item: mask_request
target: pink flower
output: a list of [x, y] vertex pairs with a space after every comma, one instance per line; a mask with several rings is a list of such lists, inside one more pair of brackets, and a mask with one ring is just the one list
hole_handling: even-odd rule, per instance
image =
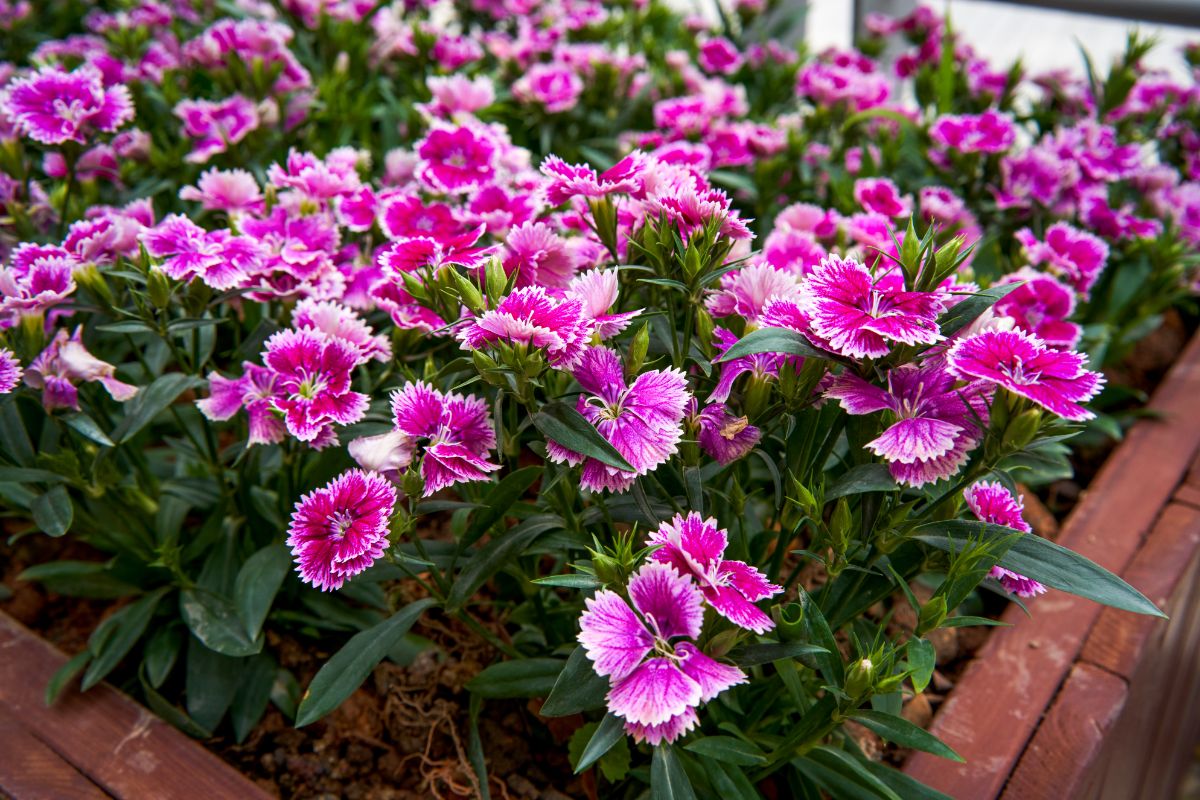
[[487, 460], [487, 455], [496, 445], [495, 434], [485, 401], [470, 395], [444, 394], [423, 382], [408, 384], [391, 395], [391, 402], [395, 429], [414, 441], [429, 440], [422, 452], [421, 474], [424, 480], [424, 496], [428, 497], [442, 489], [458, 483], [488, 480], [489, 473], [501, 468]]
[[568, 298], [578, 299], [582, 303], [584, 316], [594, 324], [596, 334], [601, 340], [613, 337], [623, 330], [640, 314], [640, 310], [618, 313], [610, 313], [618, 299], [618, 274], [616, 270], [606, 270], [598, 268], [580, 274], [571, 280], [566, 293]]
[[182, 121], [185, 135], [195, 140], [192, 151], [187, 157], [188, 162], [204, 163], [214, 155], [226, 151], [230, 145], [238, 143], [250, 133], [258, 128], [260, 123], [258, 111], [254, 103], [241, 95], [234, 95], [221, 102], [202, 100], [184, 100], [175, 105], [174, 112]]
[[763, 246], [761, 260], [778, 270], [796, 275], [807, 275], [828, 255], [828, 251], [816, 241], [813, 234], [785, 227], [777, 227], [767, 238]]
[[499, 153], [495, 142], [471, 126], [448, 127], [440, 126], [432, 129], [424, 139], [417, 143], [415, 150], [421, 161], [417, 171], [418, 178], [433, 190], [451, 193], [462, 193], [469, 192], [489, 183], [494, 179]]
[[887, 389], [879, 388], [848, 372], [836, 377], [825, 393], [826, 397], [838, 400], [847, 413], [858, 415], [889, 411], [895, 420], [874, 440], [866, 444], [866, 448], [888, 461], [891, 473], [900, 482], [916, 487], [947, 478], [957, 473], [966, 462], [970, 451], [979, 443], [981, 433], [976, 420], [986, 420], [988, 415], [987, 400], [980, 387], [970, 385], [956, 389], [954, 377], [942, 365], [935, 363], [922, 366], [906, 365], [893, 368], [887, 372]]
[[955, 342], [948, 354], [949, 369], [957, 376], [987, 381], [1027, 399], [1068, 420], [1079, 421], [1090, 419], [1095, 415], [1080, 404], [1094, 397], [1103, 386], [1104, 378], [1100, 374], [1083, 369], [1084, 357], [1077, 352], [1052, 350], [1034, 335], [1016, 330], [1002, 331], [990, 330]]
[[590, 347], [584, 353], [574, 374], [586, 393], [577, 399], [577, 410], [588, 419], [633, 468], [632, 472], [609, 466], [597, 460], [572, 451], [552, 440], [547, 442], [549, 458], [555, 463], [582, 464], [581, 484], [583, 488], [598, 492], [605, 489], [618, 493], [626, 491], [638, 477], [647, 474], [668, 460], [678, 449], [689, 394], [685, 377], [680, 370], [652, 370], [639, 375], [631, 385], [626, 383], [620, 358], [614, 351], [600, 347]]
[[7, 267], [0, 269], [0, 327], [12, 327], [23, 316], [40, 314], [64, 302], [77, 289], [72, 273], [80, 264], [72, 254], [62, 247], [27, 243], [16, 248]]
[[504, 269], [509, 274], [519, 270], [516, 285], [521, 286], [534, 285], [549, 288], [565, 289], [574, 277], [579, 266], [577, 254], [571, 247], [569, 241], [555, 233], [549, 224], [541, 222], [528, 222], [509, 231], [505, 241], [507, 254], [504, 259]]
[[580, 620], [579, 640], [598, 675], [610, 678], [611, 688], [607, 697], [609, 711], [626, 721], [626, 732], [653, 744], [671, 741], [696, 724], [694, 709], [732, 686], [745, 682], [746, 676], [737, 668], [720, 663], [703, 654], [693, 642], [701, 633], [704, 597], [688, 577], [680, 574], [671, 565], [652, 562], [644, 564], [630, 579], [628, 587], [629, 603], [612, 590], [603, 590], [585, 601], [587, 608]]
[[617, 193], [629, 193], [641, 188], [640, 176], [645, 169], [646, 158], [642, 153], [635, 151], [599, 175], [588, 165], [572, 165], [553, 155], [546, 157], [541, 166], [541, 173], [551, 180], [545, 191], [550, 205], [558, 206], [573, 197], [598, 198]]
[[[964, 491], [963, 496], [973, 514], [983, 522], [1008, 527], [1028, 534], [1032, 529], [1022, 516], [1023, 502], [1019, 497], [1015, 497], [998, 482], [981, 482], [973, 484]], [[999, 566], [994, 566], [989, 575], [1000, 582], [1006, 590], [1020, 597], [1032, 597], [1045, 592], [1046, 588], [1039, 582]]]
[[936, 146], [965, 153], [1001, 153], [1012, 147], [1016, 138], [1016, 129], [1010, 117], [990, 109], [979, 115], [943, 115], [929, 128], [930, 138]]
[[48, 65], [31, 74], [14, 79], [0, 95], [0, 113], [9, 117], [17, 129], [30, 139], [46, 145], [60, 145], [69, 141], [85, 145], [93, 132], [112, 132], [133, 119], [135, 112], [128, 88], [123, 85], [106, 87], [101, 72], [93, 66], [84, 65], [69, 73]]
[[513, 96], [525, 103], [537, 103], [543, 106], [546, 112], [553, 114], [561, 113], [575, 107], [584, 88], [583, 81], [577, 73], [569, 67], [561, 64], [536, 64], [524, 73], [512, 86]]
[[0, 348], [0, 394], [9, 394], [20, 384], [23, 374], [21, 364], [13, 352], [7, 348]]
[[276, 333], [267, 340], [263, 356], [265, 365], [276, 373], [274, 406], [282, 412], [288, 431], [300, 441], [313, 442], [334, 423], [348, 425], [360, 421], [365, 414], [368, 404], [367, 396], [351, 390], [352, 370], [363, 361], [359, 350], [347, 341], [329, 337], [310, 329], [288, 329]]
[[701, 449], [720, 464], [726, 466], [748, 454], [760, 440], [761, 432], [757, 427], [750, 425], [747, 417], [734, 415], [724, 403], [712, 402], [692, 418], [698, 428], [698, 439]]
[[296, 504], [289, 529], [288, 541], [302, 581], [324, 591], [340, 589], [346, 579], [365, 571], [382, 555], [388, 541], [389, 526], [396, 499], [396, 491], [388, 481], [378, 474], [352, 469], [340, 475], [324, 487], [302, 497]]
[[894, 182], [885, 178], [862, 178], [855, 182], [853, 191], [855, 200], [868, 212], [880, 214], [891, 218], [906, 217], [912, 213], [912, 201], [910, 197], [901, 197], [899, 191]]
[[945, 309], [945, 300], [936, 293], [904, 291], [902, 285], [886, 277], [876, 278], [861, 263], [831, 255], [816, 268], [804, 284], [806, 292], [799, 309], [810, 317], [812, 331], [834, 351], [853, 358], [880, 358], [890, 351], [889, 341], [907, 344], [933, 344], [941, 339], [937, 322], [938, 317]]
[[179, 191], [179, 199], [200, 202], [204, 209], [223, 211], [230, 214], [240, 212], [257, 212], [262, 211], [264, 200], [258, 183], [250, 173], [242, 169], [218, 170], [214, 168], [202, 173], [196, 186], [186, 186]]
[[293, 312], [292, 323], [297, 328], [314, 330], [328, 337], [341, 340], [351, 345], [358, 351], [360, 363], [370, 359], [386, 363], [392, 359], [391, 343], [385, 334], [376, 335], [367, 323], [354, 311], [334, 301], [319, 301], [307, 298], [298, 302]]
[[[776, 353], [757, 353], [721, 362], [721, 372], [717, 385], [707, 399], [710, 404], [726, 402], [732, 392], [733, 385], [740, 376], [749, 373], [756, 382], [777, 378], [781, 367], [786, 362], [790, 362], [798, 368], [802, 362], [802, 358]], [[725, 328], [715, 327], [713, 338], [713, 345], [722, 355], [740, 338]], [[779, 309], [788, 307], [795, 308], [795, 303], [782, 300], [774, 300], [768, 305], [774, 307], [777, 315], [763, 318], [763, 325], [770, 327], [791, 327], [784, 324], [778, 313]], [[808, 322], [805, 318], [797, 332], [804, 332], [808, 330]]]
[[820, 61], [812, 62], [797, 72], [796, 92], [798, 96], [807, 98], [816, 105], [833, 106], [844, 104], [852, 111], [860, 111], [887, 103], [890, 93], [887, 77], [876, 71], [870, 60], [863, 57], [865, 62], [827, 63]]
[[360, 437], [352, 440], [347, 447], [349, 455], [364, 469], [380, 473], [396, 484], [401, 481], [401, 474], [411, 463], [415, 454], [416, 440], [399, 430], [391, 430], [386, 433], [373, 436]]
[[645, 198], [649, 214], [664, 216], [670, 222], [676, 225], [682, 238], [689, 239], [696, 231], [712, 226], [730, 240], [748, 240], [754, 237], [747, 224], [731, 205], [728, 195], [724, 192], [704, 185], [692, 174], [685, 180], [658, 187]]
[[418, 196], [401, 194], [389, 197], [383, 200], [379, 211], [380, 226], [388, 237], [394, 239], [412, 236], [425, 236], [440, 239], [461, 233], [463, 226], [455, 217], [449, 206], [443, 203], [424, 204]]
[[188, 281], [197, 276], [206, 284], [220, 291], [228, 290], [239, 285], [260, 268], [262, 252], [255, 242], [240, 236], [233, 236], [226, 230], [207, 232], [185, 217], [173, 214], [163, 219], [158, 226], [142, 231], [141, 240], [150, 256], [164, 259], [160, 267], [164, 273], [177, 280]]
[[196, 401], [197, 407], [206, 418], [213, 421], [226, 421], [244, 409], [248, 419], [248, 446], [283, 442], [286, 431], [283, 422], [275, 413], [273, 400], [276, 394], [277, 375], [273, 370], [246, 361], [243, 365], [243, 375], [236, 379], [225, 378], [215, 371], [208, 374], [210, 396]]
[[1047, 230], [1044, 242], [1039, 242], [1028, 228], [1018, 231], [1015, 236], [1024, 247], [1031, 264], [1036, 265], [1045, 263], [1056, 273], [1062, 276], [1086, 299], [1092, 287], [1107, 264], [1109, 249], [1105, 242], [1092, 234], [1079, 230], [1064, 222], [1052, 224]]
[[432, 102], [421, 107], [428, 113], [438, 118], [452, 118], [459, 114], [473, 114], [491, 105], [495, 98], [495, 89], [492, 79], [484, 74], [471, 79], [457, 73], [450, 76], [431, 76], [426, 79], [426, 84], [432, 95]]
[[711, 74], [731, 75], [739, 69], [743, 62], [742, 56], [733, 43], [725, 37], [716, 37], [705, 40], [700, 46], [697, 57], [697, 62], [702, 69]]
[[827, 243], [838, 235], [841, 216], [836, 210], [823, 208], [809, 203], [795, 203], [783, 209], [775, 219], [776, 228], [810, 234], [816, 239]]
[[312, 153], [290, 149], [286, 161], [282, 164], [272, 164], [267, 173], [269, 185], [282, 189], [292, 189], [303, 197], [320, 202], [352, 194], [363, 186], [357, 170], [363, 156], [360, 151], [348, 146], [333, 149], [322, 159]]
[[593, 323], [584, 314], [582, 302], [577, 299], [555, 300], [542, 287], [531, 286], [518, 289], [500, 300], [494, 308], [485, 311], [460, 330], [457, 336], [464, 349], [479, 350], [497, 342], [522, 343], [532, 347], [545, 349], [549, 364], [556, 368], [571, 369], [578, 364], [593, 332]]
[[43, 406], [48, 410], [59, 408], [79, 409], [76, 385], [80, 382], [99, 382], [116, 401], [123, 402], [131, 399], [138, 393], [138, 387], [122, 382], [115, 377], [115, 366], [94, 357], [82, 344], [82, 326], [69, 335], [66, 329], [59, 329], [48, 347], [30, 363], [24, 374], [25, 384], [43, 391]]
[[720, 280], [722, 288], [706, 298], [706, 308], [715, 317], [723, 317], [738, 314], [751, 324], [759, 324], [768, 300], [776, 299], [798, 301], [801, 297], [801, 287], [796, 274], [779, 270], [769, 264], [757, 264], [723, 275]]
[[1019, 328], [1033, 334], [1050, 346], [1062, 349], [1071, 349], [1076, 345], [1081, 335], [1081, 326], [1067, 320], [1075, 311], [1076, 298], [1073, 290], [1053, 277], [1030, 267], [1025, 267], [999, 281], [997, 285], [1022, 283], [992, 307], [994, 314], [1012, 319]]
[[755, 568], [743, 562], [723, 559], [727, 544], [727, 531], [718, 527], [715, 518], [703, 519], [699, 513], [692, 511], [685, 517], [678, 514], [669, 522], [664, 522], [647, 540], [647, 546], [659, 546], [649, 557], [654, 561], [669, 564], [681, 574], [695, 580], [706, 600], [718, 613], [739, 626], [761, 634], [773, 629], [774, 624], [770, 617], [753, 604], [782, 592], [782, 587], [772, 584]]

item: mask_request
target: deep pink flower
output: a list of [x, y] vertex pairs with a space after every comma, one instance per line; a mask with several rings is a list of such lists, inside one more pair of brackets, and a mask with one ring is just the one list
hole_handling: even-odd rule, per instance
[[1080, 178], [1079, 166], [1071, 160], [1062, 159], [1053, 149], [1039, 145], [1016, 154], [1005, 156], [1001, 162], [1001, 188], [995, 191], [997, 204], [1001, 209], [1014, 208], [1028, 208], [1035, 202], [1048, 209], [1057, 210], [1062, 205], [1064, 193], [1077, 184]]
[[346, 579], [363, 572], [382, 555], [388, 541], [389, 526], [396, 499], [396, 491], [388, 481], [378, 474], [352, 469], [340, 475], [324, 487], [302, 497], [296, 504], [289, 528], [288, 541], [302, 581], [324, 591], [340, 589]]
[[196, 186], [186, 186], [180, 190], [179, 197], [183, 200], [201, 202], [203, 209], [223, 211], [227, 213], [248, 212], [258, 212], [262, 210], [264, 201], [259, 184], [248, 171], [240, 169], [218, 170], [214, 168], [208, 170], [201, 174]]
[[649, 557], [654, 561], [669, 564], [681, 574], [695, 580], [706, 600], [718, 613], [739, 626], [761, 634], [773, 629], [774, 624], [770, 617], [753, 604], [782, 592], [782, 587], [772, 584], [755, 568], [743, 562], [724, 559], [728, 535], [713, 518], [705, 519], [694, 510], [685, 517], [678, 514], [669, 522], [664, 522], [647, 540], [648, 546], [659, 546]]
[[[119, 188], [123, 186], [120, 180], [120, 163], [117, 153], [111, 145], [103, 143], [92, 147], [80, 154], [75, 164], [75, 178], [80, 181], [101, 181], [110, 183]], [[69, 172], [65, 156], [60, 151], [52, 151], [45, 154], [43, 161], [43, 170], [48, 176], [60, 179], [68, 177]]]
[[122, 382], [115, 377], [115, 366], [94, 357], [82, 344], [82, 326], [70, 334], [64, 329], [59, 329], [50, 344], [29, 365], [24, 374], [25, 384], [43, 391], [43, 406], [48, 410], [59, 408], [79, 409], [76, 385], [81, 382], [99, 382], [116, 401], [123, 402], [131, 399], [138, 393], [138, 387]]
[[21, 364], [13, 352], [7, 348], [0, 348], [0, 394], [9, 394], [20, 384], [23, 374]]
[[464, 349], [479, 350], [497, 342], [520, 343], [537, 348], [545, 348], [549, 365], [563, 369], [571, 369], [578, 364], [593, 332], [593, 322], [584, 314], [582, 301], [572, 298], [558, 301], [540, 287], [531, 286], [518, 289], [500, 300], [494, 308], [484, 311], [460, 330], [457, 336]]
[[312, 442], [333, 424], [350, 425], [362, 419], [369, 405], [367, 396], [351, 390], [352, 370], [363, 360], [357, 347], [341, 339], [332, 338], [310, 329], [288, 329], [276, 333], [267, 340], [263, 357], [265, 365], [277, 374], [274, 404], [283, 414], [288, 431], [300, 441]]
[[266, 72], [278, 75], [271, 88], [277, 93], [283, 94], [307, 88], [311, 85], [311, 77], [288, 47], [294, 36], [292, 29], [283, 23], [253, 18], [239, 19], [225, 18], [217, 21], [199, 35], [183, 45], [183, 57], [192, 64], [215, 69], [228, 67], [236, 58], [243, 64], [260, 62]]
[[40, 314], [64, 302], [77, 289], [72, 273], [80, 264], [73, 254], [62, 247], [27, 243], [17, 247], [13, 252], [8, 266], [0, 269], [0, 327], [13, 327], [22, 316]]
[[891, 95], [887, 77], [875, 70], [868, 58], [865, 63], [851, 63], [839, 64], [814, 61], [797, 72], [796, 91], [798, 96], [807, 98], [816, 105], [833, 106], [844, 104], [852, 111], [859, 111], [885, 104]]
[[172, 214], [163, 219], [158, 226], [142, 231], [141, 240], [149, 256], [164, 259], [160, 267], [169, 277], [186, 282], [197, 276], [206, 284], [220, 291], [228, 290], [240, 285], [261, 267], [263, 252], [256, 242], [242, 236], [233, 236], [226, 230], [206, 231], [184, 216]]
[[570, 450], [551, 440], [547, 442], [549, 458], [556, 463], [583, 464], [581, 483], [583, 488], [598, 492], [605, 489], [618, 493], [626, 491], [638, 477], [647, 474], [665, 462], [677, 451], [682, 435], [682, 424], [689, 395], [685, 376], [678, 370], [653, 370], [641, 374], [631, 383], [627, 385], [620, 357], [613, 351], [599, 346], [586, 349], [574, 374], [586, 393], [577, 399], [577, 410], [592, 423], [633, 468], [632, 472], [613, 467]]
[[641, 313], [639, 309], [630, 312], [610, 313], [618, 298], [618, 274], [616, 270], [608, 270], [597, 268], [580, 274], [571, 280], [566, 293], [568, 298], [578, 299], [582, 304], [584, 316], [591, 321], [595, 328], [595, 334], [602, 340], [615, 336], [627, 327]]
[[1062, 276], [1086, 299], [1092, 287], [1107, 264], [1109, 253], [1108, 245], [1101, 239], [1089, 233], [1079, 230], [1064, 222], [1058, 222], [1047, 228], [1044, 242], [1039, 242], [1028, 228], [1018, 231], [1015, 236], [1024, 247], [1032, 265], [1047, 264], [1052, 271]]
[[503, 262], [506, 273], [511, 274], [518, 270], [517, 286], [539, 286], [547, 288], [565, 289], [574, 277], [579, 265], [578, 255], [568, 240], [554, 232], [550, 225], [542, 222], [528, 222], [509, 231], [505, 240], [506, 252]]
[[1012, 147], [1016, 138], [1016, 129], [1010, 117], [990, 109], [978, 115], [945, 115], [938, 118], [930, 128], [930, 138], [936, 146], [965, 153], [1001, 153]]
[[626, 721], [626, 732], [653, 744], [671, 741], [696, 724], [694, 708], [747, 679], [742, 670], [718, 662], [702, 653], [693, 643], [700, 633], [703, 621], [703, 596], [690, 579], [668, 564], [649, 562], [630, 578], [628, 589], [630, 604], [614, 591], [604, 589], [585, 601], [587, 609], [581, 617], [579, 640], [598, 675], [610, 679], [611, 687], [607, 697], [608, 710]]
[[724, 467], [748, 454], [761, 439], [761, 432], [757, 427], [750, 425], [747, 417], [734, 415], [723, 402], [711, 402], [698, 413], [693, 415], [693, 419], [698, 429], [698, 441], [702, 450]]
[[575, 71], [566, 65], [558, 64], [538, 64], [533, 66], [512, 84], [513, 96], [525, 103], [538, 103], [549, 113], [554, 114], [561, 113], [575, 107], [584, 88], [584, 82]]
[[1068, 320], [1075, 310], [1076, 298], [1073, 290], [1053, 277], [1030, 267], [1026, 267], [1003, 278], [997, 285], [1022, 283], [993, 306], [994, 315], [1011, 318], [1019, 328], [1033, 334], [1050, 346], [1061, 349], [1071, 349], [1077, 344], [1082, 332], [1079, 325]]
[[464, 227], [456, 220], [450, 207], [443, 203], [435, 203], [425, 204], [418, 196], [402, 194], [389, 197], [382, 201], [379, 211], [379, 220], [380, 226], [388, 237], [395, 239], [413, 236], [424, 236], [439, 239], [461, 233]]
[[955, 378], [939, 363], [928, 363], [922, 366], [904, 365], [887, 371], [887, 389], [875, 386], [848, 372], [836, 377], [825, 393], [826, 397], [838, 400], [847, 413], [858, 415], [889, 411], [895, 420], [877, 438], [866, 445], [868, 449], [887, 460], [893, 476], [900, 482], [917, 487], [953, 476], [966, 463], [969, 453], [979, 442], [981, 435], [977, 420], [986, 420], [988, 416], [987, 398], [980, 387], [971, 385], [955, 388]]
[[834, 351], [853, 358], [880, 358], [890, 351], [889, 341], [907, 344], [933, 344], [941, 339], [937, 322], [938, 317], [946, 308], [944, 299], [936, 293], [903, 291], [903, 285], [883, 277], [874, 277], [866, 267], [853, 260], [830, 255], [806, 279], [800, 308], [811, 320], [812, 331]]
[[192, 151], [186, 160], [196, 163], [204, 163], [214, 155], [226, 151], [230, 145], [236, 144], [260, 126], [259, 114], [254, 102], [240, 95], [234, 95], [220, 102], [205, 100], [184, 100], [175, 105], [174, 112], [182, 121], [185, 135], [194, 140]]
[[474, 127], [468, 126], [451, 127], [439, 126], [432, 129], [424, 139], [417, 143], [415, 150], [421, 161], [416, 173], [419, 179], [433, 190], [451, 193], [462, 193], [469, 192], [492, 182], [495, 175], [499, 151], [492, 139]]
[[248, 362], [243, 362], [243, 375], [235, 379], [225, 378], [215, 371], [209, 373], [209, 397], [197, 400], [196, 405], [206, 418], [213, 421], [227, 421], [244, 408], [248, 419], [248, 445], [282, 443], [286, 433], [284, 423], [275, 412], [273, 400], [276, 394], [277, 375], [273, 370]]
[[1134, 213], [1132, 204], [1116, 207], [1111, 206], [1104, 195], [1090, 195], [1083, 198], [1080, 203], [1080, 217], [1085, 225], [1100, 235], [1114, 240], [1147, 239], [1157, 237], [1162, 232], [1162, 223], [1157, 219], [1139, 217]]
[[795, 203], [784, 208], [775, 219], [776, 228], [810, 234], [817, 240], [828, 243], [837, 237], [842, 217], [837, 211], [806, 203]]
[[257, 271], [254, 299], [262, 301], [281, 297], [314, 296], [325, 298], [341, 295], [342, 274], [335, 269], [335, 259], [339, 257], [340, 232], [330, 212], [300, 215], [280, 205], [275, 207], [267, 217], [247, 217], [240, 222], [244, 237], [257, 248], [260, 262]]
[[[963, 496], [973, 514], [982, 521], [1011, 528], [1029, 534], [1032, 529], [1022, 516], [1023, 502], [1020, 497], [1015, 497], [998, 482], [981, 482], [973, 484], [964, 491]], [[1019, 597], [1032, 597], [1047, 591], [1041, 583], [997, 565], [992, 568], [990, 576], [1000, 582], [1006, 590]]]
[[731, 41], [724, 37], [713, 37], [702, 42], [698, 48], [697, 62], [702, 69], [711, 74], [731, 75], [739, 69], [744, 61], [742, 55]]
[[880, 214], [889, 218], [908, 217], [912, 212], [912, 201], [910, 197], [902, 197], [895, 183], [886, 178], [862, 178], [855, 182], [853, 192], [855, 200], [868, 212]]
[[424, 496], [428, 497], [441, 489], [458, 483], [488, 480], [489, 473], [501, 468], [488, 460], [488, 454], [496, 445], [495, 433], [485, 400], [469, 395], [445, 394], [423, 382], [408, 384], [391, 395], [391, 403], [395, 429], [415, 441], [428, 440], [422, 451], [421, 473], [424, 480]]
[[715, 224], [720, 233], [731, 240], [746, 240], [755, 238], [747, 223], [732, 206], [726, 192], [703, 185], [694, 175], [689, 175], [685, 180], [658, 187], [645, 198], [648, 210], [652, 215], [663, 215], [670, 222], [676, 225], [682, 238], [686, 240], [696, 231]]
[[551, 180], [546, 190], [548, 202], [556, 207], [573, 197], [598, 198], [617, 193], [629, 193], [641, 188], [640, 176], [645, 169], [646, 158], [642, 153], [635, 151], [607, 170], [598, 175], [594, 169], [586, 165], [572, 165], [553, 155], [548, 156], [541, 165], [541, 173]]
[[735, 314], [740, 315], [749, 323], [758, 324], [768, 301], [773, 299], [799, 301], [802, 293], [797, 274], [777, 269], [770, 264], [763, 263], [754, 265], [723, 275], [720, 280], [722, 289], [712, 293], [706, 300], [706, 308], [715, 317], [723, 317]]
[[471, 225], [483, 225], [488, 232], [502, 236], [508, 229], [518, 226], [534, 218], [541, 206], [530, 193], [511, 193], [503, 188], [493, 185], [482, 188], [475, 195], [462, 213], [465, 221]]
[[1079, 421], [1090, 419], [1095, 415], [1080, 404], [1094, 397], [1104, 385], [1103, 375], [1084, 369], [1085, 357], [1076, 352], [1052, 350], [1034, 335], [1016, 330], [1003, 331], [989, 330], [955, 342], [948, 354], [949, 369], [958, 376], [992, 383], [1029, 400], [1068, 420]]
[[285, 163], [271, 164], [267, 174], [269, 184], [280, 189], [292, 189], [305, 198], [317, 201], [327, 201], [348, 195], [360, 189], [362, 184], [357, 167], [364, 156], [361, 151], [348, 146], [333, 149], [323, 159], [312, 153], [290, 149]]
[[483, 246], [476, 244], [483, 231], [481, 227], [459, 234], [436, 237], [430, 236], [408, 236], [397, 239], [377, 254], [376, 261], [384, 270], [392, 273], [434, 271], [449, 265], [459, 265], [470, 271], [483, 267], [490, 254], [496, 250], [495, 246]]
[[814, 234], [785, 227], [777, 227], [765, 240], [760, 258], [763, 263], [769, 264], [776, 269], [795, 275], [807, 275], [828, 255], [828, 251], [814, 239]]
[[112, 132], [134, 118], [134, 109], [128, 88], [123, 85], [106, 87], [101, 72], [93, 66], [84, 65], [69, 73], [48, 65], [31, 74], [12, 80], [0, 95], [0, 109], [25, 136], [45, 145], [60, 145], [68, 141], [85, 144], [92, 132]]
[[336, 302], [305, 299], [298, 302], [293, 312], [292, 323], [295, 327], [317, 331], [329, 337], [347, 342], [358, 350], [360, 363], [370, 359], [386, 363], [392, 359], [391, 344], [386, 334], [375, 334], [369, 325], [354, 311]]

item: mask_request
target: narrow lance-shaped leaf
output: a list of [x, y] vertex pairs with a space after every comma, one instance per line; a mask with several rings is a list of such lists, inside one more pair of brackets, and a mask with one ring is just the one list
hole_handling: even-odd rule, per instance
[[501, 662], [487, 667], [465, 685], [468, 690], [486, 699], [545, 697], [550, 693], [564, 665], [563, 660], [550, 658], [528, 658]]
[[805, 357], [828, 359], [832, 358], [831, 354], [814, 348], [803, 335], [792, 330], [780, 328], [761, 328], [751, 332], [735, 343], [718, 358], [714, 359], [714, 363], [720, 363], [745, 356], [763, 353], [780, 353]]
[[602, 707], [609, 688], [609, 680], [596, 674], [584, 648], [580, 646], [573, 651], [556, 679], [553, 688], [539, 712], [540, 716], [549, 717], [565, 716]]
[[953, 307], [941, 315], [938, 321], [939, 330], [943, 336], [951, 336], [966, 327], [996, 303], [1020, 286], [1020, 281], [988, 288], [965, 297], [957, 302]]
[[533, 425], [545, 436], [572, 451], [597, 460], [611, 467], [631, 472], [635, 470], [614, 446], [605, 439], [595, 427], [572, 406], [562, 401], [553, 401], [544, 405], [532, 418]]
[[853, 712], [850, 716], [885, 739], [901, 746], [925, 752], [955, 761], [964, 762], [963, 758], [932, 734], [903, 718], [877, 711], [863, 709]]

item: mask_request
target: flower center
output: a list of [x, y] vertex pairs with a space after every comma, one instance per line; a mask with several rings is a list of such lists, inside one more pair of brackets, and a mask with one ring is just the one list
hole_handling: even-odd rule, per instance
[[1033, 369], [1026, 373], [1024, 364], [1020, 358], [1016, 357], [1013, 364], [1003, 364], [999, 365], [999, 371], [1006, 376], [1014, 383], [1018, 385], [1026, 385], [1035, 384], [1040, 381], [1040, 370]]
[[355, 521], [351, 513], [345, 510], [341, 510], [334, 512], [330, 517], [329, 522], [332, 537], [339, 540], [343, 538], [352, 527]]

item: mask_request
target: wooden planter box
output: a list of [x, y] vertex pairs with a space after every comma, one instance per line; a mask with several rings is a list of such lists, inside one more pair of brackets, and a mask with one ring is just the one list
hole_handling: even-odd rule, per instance
[[964, 765], [918, 753], [906, 765], [906, 773], [951, 796], [965, 800], [1063, 800], [1067, 798], [1170, 800], [1200, 736], [1200, 338], [1197, 334], [1154, 395], [1150, 408], [1160, 416], [1139, 422], [1106, 463], [1064, 525], [1058, 541], [1116, 573], [1145, 594], [1170, 616], [1169, 621], [1114, 610], [1052, 590], [1030, 604], [1032, 618], [1013, 605], [1002, 618], [1013, 626], [995, 629], [933, 721], [931, 730], [965, 758]]

